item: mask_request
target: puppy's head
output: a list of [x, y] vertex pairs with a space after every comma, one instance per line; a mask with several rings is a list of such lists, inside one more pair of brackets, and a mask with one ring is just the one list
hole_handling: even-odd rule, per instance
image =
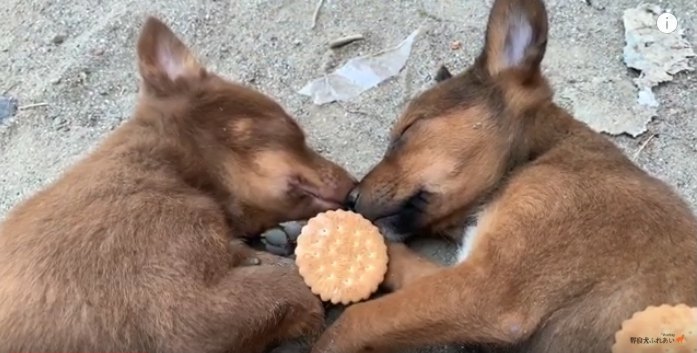
[[183, 175], [192, 182], [217, 194], [236, 217], [236, 221], [247, 222], [245, 230], [257, 231], [283, 221], [306, 218], [328, 209], [339, 208], [356, 181], [343, 168], [324, 158], [309, 147], [303, 132], [294, 119], [272, 99], [254, 90], [228, 81], [205, 69], [181, 40], [163, 22], [151, 17], [145, 22], [138, 44], [139, 67], [142, 79], [139, 117], [143, 123], [152, 125], [162, 131], [163, 139], [171, 138], [173, 145], [178, 145]]
[[453, 76], [447, 69], [441, 68], [437, 75], [437, 84], [411, 101], [391, 131], [391, 142], [383, 158], [366, 176], [351, 196], [355, 209], [370, 219], [391, 227], [399, 234], [408, 234], [418, 231], [438, 231], [462, 223], [471, 209], [496, 187], [511, 167], [528, 156], [525, 128], [527, 118], [537, 107], [551, 100], [551, 91], [540, 71], [540, 63], [544, 55], [547, 39], [547, 15], [542, 0], [497, 0], [493, 6], [486, 31], [485, 46], [475, 63], [461, 74]]

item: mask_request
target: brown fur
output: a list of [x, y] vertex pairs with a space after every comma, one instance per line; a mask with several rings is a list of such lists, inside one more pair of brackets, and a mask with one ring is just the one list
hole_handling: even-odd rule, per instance
[[384, 222], [404, 233], [431, 233], [463, 226], [474, 212], [480, 214], [470, 256], [453, 267], [440, 267], [424, 260], [397, 243], [390, 246], [390, 266], [386, 284], [395, 291], [378, 299], [350, 306], [324, 334], [314, 348], [315, 353], [397, 352], [404, 348], [446, 343], [481, 345], [522, 353], [608, 353], [622, 321], [650, 305], [685, 303], [697, 307], [697, 221], [687, 204], [667, 185], [638, 168], [616, 146], [553, 103], [551, 89], [539, 70], [547, 40], [547, 15], [542, 0], [497, 0], [492, 8], [483, 53], [465, 73], [444, 80], [411, 102], [393, 129], [392, 144], [379, 164], [363, 179], [354, 195], [355, 209], [378, 223]]
[[139, 67], [144, 84], [134, 117], [116, 130], [99, 147], [53, 183], [13, 209], [0, 228], [0, 352], [129, 352], [170, 353], [213, 352], [258, 353], [281, 341], [315, 333], [323, 326], [323, 307], [299, 277], [293, 263], [275, 256], [255, 252], [241, 241], [283, 221], [308, 218], [318, 212], [337, 207], [356, 182], [345, 170], [309, 149], [301, 129], [277, 103], [262, 94], [227, 81], [205, 70], [176, 36], [162, 22], [150, 17], [145, 24], [138, 43]]

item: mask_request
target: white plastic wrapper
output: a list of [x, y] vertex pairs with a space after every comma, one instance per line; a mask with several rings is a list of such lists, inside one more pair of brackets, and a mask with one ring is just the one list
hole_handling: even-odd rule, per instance
[[352, 58], [337, 70], [307, 83], [298, 93], [312, 97], [314, 104], [320, 105], [336, 101], [347, 101], [376, 86], [382, 82], [398, 74], [404, 67], [410, 55], [413, 43], [420, 30], [418, 29], [396, 46], [374, 54]]

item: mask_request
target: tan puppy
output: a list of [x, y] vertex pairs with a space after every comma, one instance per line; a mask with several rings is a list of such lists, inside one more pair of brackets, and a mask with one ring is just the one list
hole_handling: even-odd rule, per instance
[[293, 264], [271, 255], [257, 254], [238, 239], [252, 236], [283, 221], [306, 218], [324, 210], [338, 208], [355, 182], [346, 171], [309, 149], [299, 125], [276, 103], [262, 94], [227, 81], [204, 69], [180, 40], [162, 22], [150, 17], [145, 24], [137, 46], [143, 86], [134, 117], [114, 132], [100, 146], [53, 183], [13, 209], [0, 228], [0, 352], [39, 352], [258, 353], [280, 341], [318, 332], [324, 321], [322, 305], [302, 281]]
[[445, 343], [485, 345], [508, 352], [543, 353], [608, 353], [622, 321], [650, 305], [677, 304], [697, 305], [697, 223], [690, 208], [669, 186], [638, 168], [616, 146], [553, 103], [553, 92], [539, 69], [546, 49], [548, 29], [547, 13], [542, 0], [496, 0], [490, 16], [483, 51], [472, 66], [454, 78], [442, 72], [442, 82], [413, 100], [393, 128], [391, 146], [376, 167], [364, 179], [353, 196], [356, 211], [403, 236], [390, 236], [398, 241], [413, 233], [433, 233], [464, 227], [470, 216], [475, 222], [464, 232], [460, 263], [444, 269], [419, 257], [398, 242], [391, 245], [387, 285], [396, 291], [375, 300], [350, 306], [313, 348], [315, 353], [400, 352], [403, 348]]

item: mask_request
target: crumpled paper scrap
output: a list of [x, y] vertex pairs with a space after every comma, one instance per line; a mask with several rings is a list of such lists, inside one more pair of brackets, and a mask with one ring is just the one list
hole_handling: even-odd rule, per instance
[[652, 88], [664, 82], [672, 81], [674, 75], [682, 71], [694, 71], [689, 65], [689, 58], [694, 57], [695, 53], [690, 44], [683, 38], [683, 30], [680, 26], [670, 33], [663, 33], [659, 31], [656, 24], [658, 16], [664, 12], [659, 5], [643, 4], [637, 7], [625, 10], [623, 16], [626, 44], [623, 51], [623, 55], [626, 66], [640, 71], [640, 76], [633, 80], [639, 91], [637, 101], [642, 106], [653, 108], [659, 107], [659, 103], [654, 94]]
[[382, 82], [398, 74], [404, 67], [410, 55], [413, 43], [421, 28], [412, 32], [409, 36], [396, 46], [377, 53], [353, 58], [349, 60], [342, 66], [333, 72], [308, 82], [298, 93], [312, 97], [314, 104], [320, 105], [336, 101], [347, 101], [376, 86]]

